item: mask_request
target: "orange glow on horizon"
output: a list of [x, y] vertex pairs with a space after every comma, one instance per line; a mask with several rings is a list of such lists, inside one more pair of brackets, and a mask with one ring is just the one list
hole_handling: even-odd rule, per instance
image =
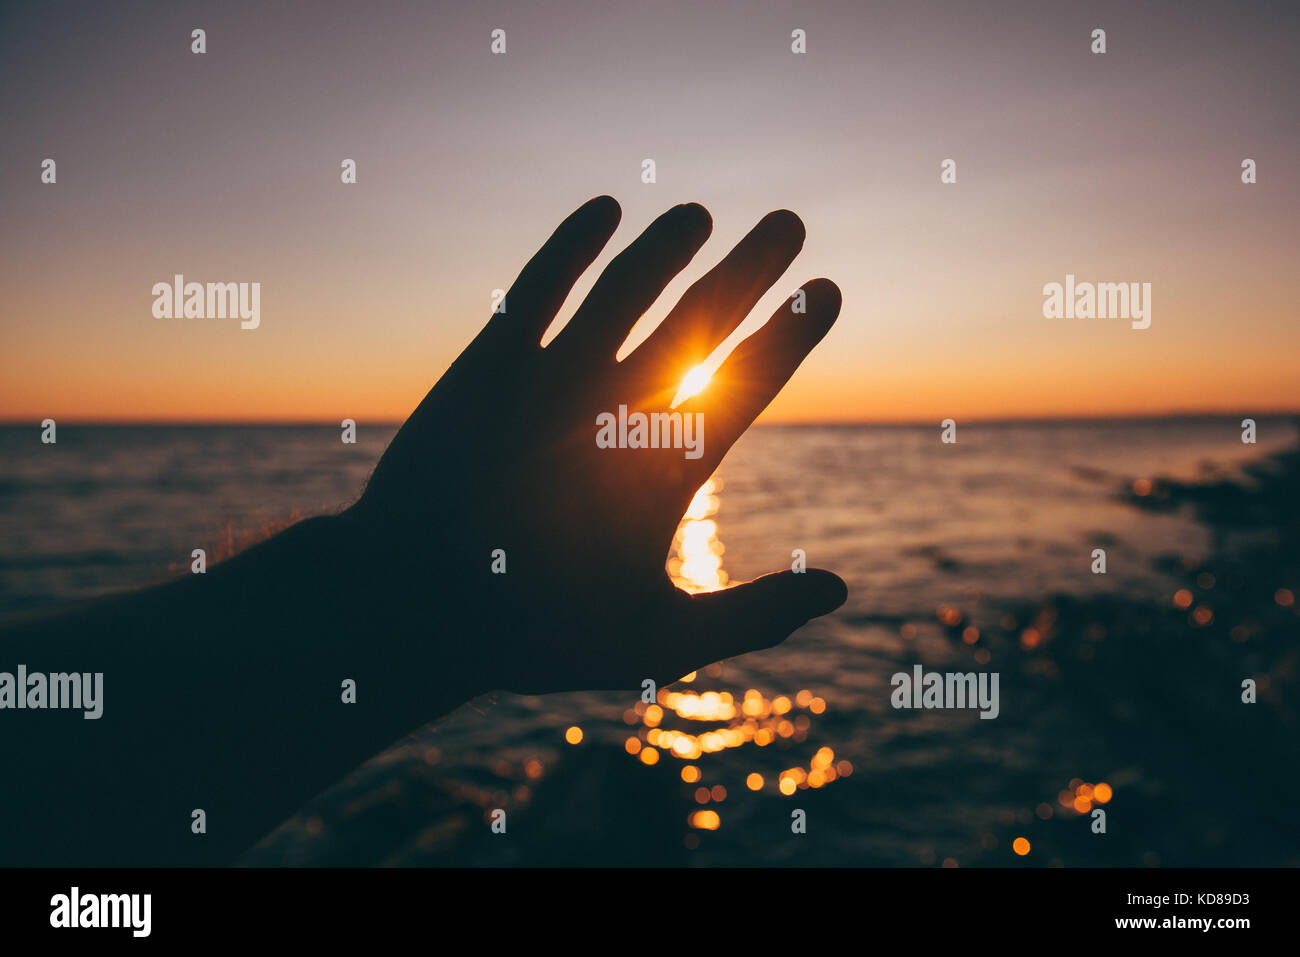
[[[29, 423], [48, 417], [67, 422], [330, 423], [347, 416], [366, 423], [401, 424], [460, 351], [448, 342], [431, 349], [404, 337], [410, 348], [392, 350], [383, 335], [343, 335], [344, 345], [302, 347], [301, 340], [269, 325], [256, 331], [223, 336], [157, 328], [122, 336], [120, 327], [79, 327], [75, 347], [45, 343], [34, 331], [18, 333], [0, 358], [0, 422]], [[1184, 347], [1151, 366], [1117, 347], [1105, 366], [1069, 365], [1007, 351], [1005, 344], [969, 342], [961, 361], [935, 358], [919, 343], [914, 352], [882, 357], [844, 347], [815, 351], [757, 421], [761, 424], [832, 423], [937, 423], [948, 417], [967, 422], [1021, 419], [1158, 416], [1185, 413], [1238, 414], [1244, 406], [1259, 415], [1299, 412], [1290, 367], [1281, 359], [1290, 347], [1284, 337], [1262, 337], [1233, 346], [1231, 367], [1213, 349]], [[687, 374], [683, 384], [708, 386], [703, 365]], [[846, 314], [839, 325], [863, 320]], [[1203, 386], [1215, 382], [1212, 396]]]
[[[102, 343], [86, 347], [97, 355], [72, 355], [55, 362], [12, 353], [0, 359], [0, 423], [35, 424], [47, 417], [74, 423], [197, 423], [336, 424], [345, 416], [369, 424], [401, 424], [441, 374], [437, 360], [412, 361], [410, 356], [359, 356], [353, 366], [330, 356], [283, 356], [271, 351], [239, 364], [220, 347], [208, 355], [176, 355], [150, 350], [124, 352], [118, 344]], [[758, 424], [935, 424], [950, 416], [962, 422], [1113, 417], [1156, 417], [1184, 414], [1236, 414], [1245, 406], [1263, 415], [1299, 413], [1292, 381], [1254, 360], [1241, 359], [1242, 371], [1184, 368], [1181, 374], [1147, 370], [1135, 384], [1097, 376], [1095, 381], [1070, 381], [1068, 370], [1017, 370], [1013, 381], [966, 376], [963, 371], [920, 364], [905, 375], [886, 369], [870, 378], [828, 375], [815, 378], [798, 373], [757, 420]], [[1216, 381], [1215, 395], [1207, 397], [1203, 382]]]

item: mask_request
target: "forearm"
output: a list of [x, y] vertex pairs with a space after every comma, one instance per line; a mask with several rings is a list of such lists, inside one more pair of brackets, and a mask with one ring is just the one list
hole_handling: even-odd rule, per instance
[[[159, 587], [77, 607], [62, 614], [8, 627], [0, 635], [0, 672], [102, 674], [102, 716], [89, 721], [77, 710], [0, 709], [0, 754], [6, 778], [0, 805], [0, 864], [226, 864], [326, 786], [409, 731], [483, 690], [441, 649], [451, 646], [430, 627], [427, 641], [385, 596], [399, 585], [363, 527], [344, 517], [310, 519], [216, 567]], [[192, 811], [204, 810], [207, 833], [192, 832]], [[356, 703], [344, 701], [344, 681], [355, 681]]]

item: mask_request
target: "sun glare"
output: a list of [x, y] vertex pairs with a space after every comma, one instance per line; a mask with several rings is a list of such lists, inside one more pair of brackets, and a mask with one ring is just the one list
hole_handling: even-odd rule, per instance
[[690, 370], [683, 379], [678, 391], [678, 401], [694, 396], [703, 390], [708, 384], [712, 375], [705, 365], [701, 364]]

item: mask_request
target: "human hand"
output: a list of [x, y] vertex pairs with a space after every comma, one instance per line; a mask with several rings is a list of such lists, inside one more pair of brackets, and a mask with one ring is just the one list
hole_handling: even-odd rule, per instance
[[737, 347], [706, 388], [674, 409], [688, 426], [676, 448], [611, 448], [598, 445], [598, 416], [668, 411], [685, 373], [700, 363], [732, 332], [799, 253], [805, 235], [802, 221], [788, 210], [769, 213], [715, 268], [693, 285], [647, 340], [620, 363], [615, 354], [636, 322], [706, 241], [713, 223], [704, 207], [688, 203], [665, 212], [609, 264], [571, 321], [545, 349], [540, 342], [570, 290], [613, 234], [621, 214], [618, 204], [608, 196], [593, 198], [568, 217], [523, 270], [507, 294], [504, 305], [421, 402], [384, 453], [362, 497], [345, 515], [374, 534], [393, 619], [410, 640], [440, 643], [439, 662], [458, 661], [475, 692], [499, 688], [528, 693], [637, 686], [647, 677], [664, 684], [707, 663], [779, 643], [800, 625], [841, 605], [847, 595], [844, 583], [829, 571], [782, 572], [722, 591], [691, 596], [671, 584], [664, 562], [677, 525], [696, 491], [834, 323], [842, 300], [837, 286], [824, 278], [803, 284], [807, 311], [796, 314], [789, 299], [764, 326]]

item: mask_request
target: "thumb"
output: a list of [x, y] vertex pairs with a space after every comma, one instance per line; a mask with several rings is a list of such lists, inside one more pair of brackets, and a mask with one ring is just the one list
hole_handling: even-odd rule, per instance
[[692, 596], [687, 603], [685, 628], [681, 630], [685, 647], [681, 650], [693, 659], [707, 663], [776, 645], [812, 618], [827, 614], [842, 605], [847, 597], [847, 586], [837, 575], [819, 568], [802, 573], [787, 571], [766, 575], [736, 587]]

